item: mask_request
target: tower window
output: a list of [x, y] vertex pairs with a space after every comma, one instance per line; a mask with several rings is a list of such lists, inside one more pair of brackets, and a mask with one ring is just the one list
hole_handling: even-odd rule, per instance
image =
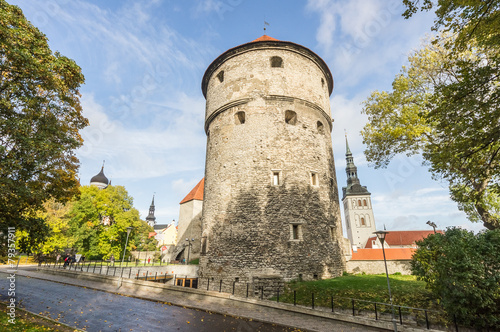
[[283, 61], [281, 57], [277, 56], [272, 56], [270, 60], [271, 64], [271, 67], [277, 67], [282, 68], [283, 66]]
[[324, 131], [324, 126], [322, 122], [321, 121], [317, 121], [317, 129], [319, 133], [323, 134], [324, 133], [323, 129]]
[[217, 77], [221, 83], [224, 81], [224, 72], [223, 70], [221, 71], [217, 74]]
[[325, 82], [323, 78], [321, 78], [321, 83], [323, 88], [325, 83]]
[[314, 186], [318, 186], [319, 184], [318, 178], [318, 174], [315, 172], [311, 172], [311, 185]]
[[360, 222], [361, 222], [361, 226], [366, 226], [366, 223], [364, 217], [361, 217]]
[[285, 122], [288, 124], [295, 125], [297, 121], [297, 116], [296, 112], [289, 110], [288, 109], [285, 113]]
[[363, 201], [364, 206], [367, 206], [367, 202], [365, 198]]
[[281, 184], [281, 171], [277, 170], [273, 170], [272, 173], [272, 185], [277, 186]]
[[302, 233], [302, 224], [298, 223], [300, 224], [290, 224], [290, 240], [300, 241], [303, 238]]
[[362, 206], [361, 201], [362, 200], [358, 199], [358, 206]]
[[245, 122], [245, 112], [241, 111], [235, 114], [235, 123], [238, 124], [244, 124]]

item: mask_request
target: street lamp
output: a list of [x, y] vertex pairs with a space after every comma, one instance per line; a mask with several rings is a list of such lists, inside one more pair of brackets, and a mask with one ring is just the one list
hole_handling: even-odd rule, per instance
[[392, 298], [390, 284], [386, 259], [384, 246], [385, 238], [388, 232], [384, 230], [385, 231], [378, 231], [374, 232], [380, 241], [382, 246], [384, 262], [388, 287], [389, 296], [392, 312], [392, 319], [394, 331], [397, 332], [397, 325], [395, 317], [395, 313]]
[[125, 228], [127, 229], [127, 234], [126, 243], [124, 248], [124, 252], [122, 258], [121, 267], [123, 264], [126, 251], [126, 246], [127, 246], [130, 233], [133, 228], [134, 227], [129, 227]]
[[433, 222], [429, 220], [429, 221], [426, 222], [426, 224], [432, 227], [433, 227], [434, 233], [435, 235], [436, 233], [436, 229], [437, 225]]
[[191, 241], [190, 241], [187, 237], [186, 240], [187, 242], [188, 240], [188, 252], [186, 264], [188, 264], [190, 255], [190, 249], [192, 245], [192, 243], [190, 242], [193, 241], [194, 243], [194, 238], [191, 239]]

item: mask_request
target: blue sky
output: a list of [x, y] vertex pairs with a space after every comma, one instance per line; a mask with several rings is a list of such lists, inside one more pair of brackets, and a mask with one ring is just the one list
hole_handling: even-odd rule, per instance
[[178, 219], [180, 201], [204, 175], [206, 137], [203, 129], [205, 101], [201, 92], [201, 80], [207, 66], [225, 50], [260, 37], [263, 33], [264, 21], [269, 22], [267, 34], [280, 40], [291, 41], [308, 47], [324, 59], [332, 71], [335, 83], [331, 101], [334, 124], [332, 136], [339, 192], [346, 182], [344, 129], [347, 133], [361, 182], [371, 193], [377, 227], [392, 230], [428, 229], [426, 220], [432, 220], [441, 228], [456, 225], [475, 230], [482, 229], [482, 225], [470, 223], [454, 202], [450, 201], [446, 183], [433, 180], [419, 157], [397, 156], [387, 169], [374, 169], [367, 164], [363, 154], [364, 147], [359, 132], [368, 119], [361, 112], [361, 104], [373, 90], [387, 90], [412, 49], [417, 49], [433, 24], [433, 13], [421, 13], [406, 21], [400, 16], [404, 10], [401, 0], [311, 0], [307, 1], [217, 0], [120, 0], [106, 1], [56, 0], [9, 0], [13, 4], [20, 6], [26, 17], [48, 37], [51, 48], [73, 59], [82, 69], [87, 81], [81, 90], [84, 113], [91, 125], [81, 133], [86, 143], [78, 152], [81, 184], [88, 184], [91, 177], [99, 172], [102, 162], [106, 159], [105, 174], [114, 184], [126, 187], [142, 217], [146, 217], [153, 192], [155, 196], [157, 223], [167, 223]]

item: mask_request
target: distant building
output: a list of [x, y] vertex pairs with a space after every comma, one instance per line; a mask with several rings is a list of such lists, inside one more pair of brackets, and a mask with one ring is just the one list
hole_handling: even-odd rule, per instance
[[376, 230], [375, 225], [375, 220], [371, 200], [371, 195], [366, 186], [361, 186], [357, 173], [357, 168], [354, 163], [346, 136], [346, 162], [347, 186], [342, 188], [343, 194], [342, 202], [343, 201], [347, 235], [353, 248], [365, 248], [368, 240]]
[[[385, 240], [384, 247], [387, 248], [417, 248], [416, 241], [422, 240], [435, 232], [428, 230], [412, 230], [410, 231], [391, 231], [387, 233]], [[381, 248], [381, 244], [376, 236], [371, 236], [368, 240], [364, 248], [368, 249], [372, 249]], [[444, 233], [440, 230], [436, 230], [436, 233]]]
[[154, 227], [156, 224], [156, 218], [154, 214], [155, 213], [154, 196], [153, 194], [153, 197], [152, 202], [149, 209], [149, 213], [147, 217], [146, 218], [146, 222], [152, 227]]
[[103, 170], [104, 168], [104, 163], [103, 165], [100, 172], [98, 174], [91, 178], [90, 183], [91, 186], [95, 186], [99, 188], [99, 189], [103, 189], [107, 188], [110, 183], [108, 179], [104, 174]]

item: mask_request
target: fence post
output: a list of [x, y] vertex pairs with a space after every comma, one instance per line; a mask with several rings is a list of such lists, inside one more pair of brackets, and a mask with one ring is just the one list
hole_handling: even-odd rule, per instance
[[221, 292], [222, 286], [222, 278], [220, 281], [219, 294]]
[[400, 325], [403, 325], [402, 316], [401, 310], [401, 306], [398, 307], [399, 311]]
[[94, 273], [95, 273], [96, 266], [96, 262], [94, 262], [93, 274]]
[[157, 279], [157, 270], [155, 273], [155, 282]]
[[232, 295], [236, 294], [235, 293], [235, 285], [236, 281], [233, 281], [233, 284]]
[[312, 309], [314, 309], [314, 293], [310, 293], [312, 294]]
[[114, 266], [114, 271], [113, 276], [115, 276], [116, 272], [116, 266]]
[[377, 303], [374, 303], [375, 312], [375, 316], [376, 320], [378, 320], [377, 307]]
[[294, 290], [294, 306], [296, 306], [296, 290]]
[[246, 290], [246, 298], [248, 298], [249, 290], [249, 285], [247, 281]]
[[207, 278], [207, 291], [209, 291], [209, 288], [210, 278]]
[[263, 300], [263, 294], [264, 286], [261, 286], [261, 300]]
[[430, 329], [428, 317], [427, 310], [424, 310], [426, 321], [426, 325], [427, 329]]
[[277, 303], [279, 303], [279, 287], [278, 285], [277, 294]]
[[131, 267], [129, 270], [129, 280], [131, 276]]
[[138, 269], [137, 274], [137, 278], [135, 279], [139, 280], [140, 270], [141, 269]]
[[124, 277], [123, 276], [123, 273], [124, 269], [125, 268], [121, 267], [121, 271], [120, 278]]
[[352, 311], [354, 317], [355, 315], [355, 300], [354, 299], [350, 299], [352, 300]]
[[331, 297], [331, 308], [332, 312], [334, 312], [334, 308], [333, 295]]

